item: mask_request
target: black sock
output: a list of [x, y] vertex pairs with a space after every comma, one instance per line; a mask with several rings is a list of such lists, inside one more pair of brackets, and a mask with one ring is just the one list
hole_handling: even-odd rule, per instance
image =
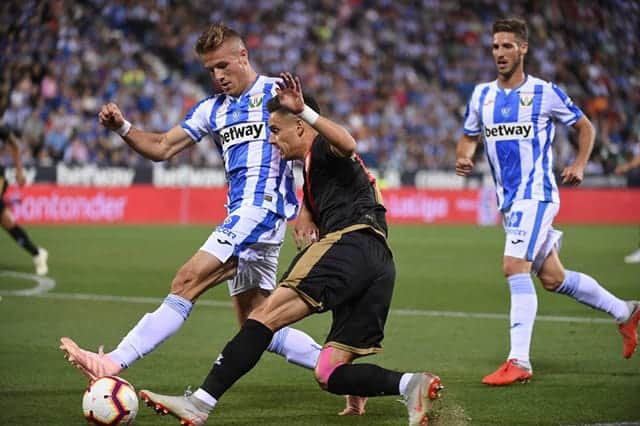
[[328, 383], [327, 390], [332, 393], [341, 395], [372, 396], [399, 395], [399, 385], [401, 377], [404, 373], [397, 372], [385, 369], [376, 365], [368, 364], [345, 364], [336, 368], [329, 378]]
[[19, 245], [29, 252], [32, 256], [36, 256], [38, 253], [38, 248], [33, 244], [24, 230], [19, 226], [17, 225], [8, 231], [9, 233]]
[[217, 399], [218, 399], [241, 377], [253, 368], [267, 348], [273, 337], [273, 332], [263, 324], [249, 318], [238, 333], [225, 347], [214, 364], [212, 369], [203, 383], [201, 388]]

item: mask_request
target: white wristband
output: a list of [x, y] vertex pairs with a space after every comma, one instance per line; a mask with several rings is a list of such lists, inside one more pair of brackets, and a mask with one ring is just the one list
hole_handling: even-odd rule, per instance
[[302, 112], [298, 114], [298, 117], [312, 126], [315, 124], [319, 117], [319, 114], [310, 107], [309, 106], [305, 104], [304, 108]]
[[125, 137], [131, 129], [132, 125], [129, 121], [125, 120], [122, 126], [115, 130], [114, 131], [122, 137]]

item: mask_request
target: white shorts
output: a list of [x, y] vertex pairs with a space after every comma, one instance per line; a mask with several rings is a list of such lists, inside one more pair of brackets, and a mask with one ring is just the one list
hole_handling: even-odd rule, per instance
[[537, 274], [544, 261], [554, 247], [558, 252], [561, 246], [562, 232], [554, 229], [552, 223], [559, 210], [559, 204], [527, 199], [515, 201], [507, 211], [503, 212], [503, 225], [506, 235], [504, 255], [527, 260], [532, 263], [532, 271]]
[[270, 291], [275, 290], [279, 252], [285, 236], [286, 228], [286, 219], [269, 210], [254, 206], [241, 206], [229, 214], [223, 223], [215, 229], [200, 249], [214, 256], [224, 263], [233, 256], [238, 257], [237, 275], [232, 279], [228, 281], [229, 290], [231, 297], [254, 288], [260, 288]]

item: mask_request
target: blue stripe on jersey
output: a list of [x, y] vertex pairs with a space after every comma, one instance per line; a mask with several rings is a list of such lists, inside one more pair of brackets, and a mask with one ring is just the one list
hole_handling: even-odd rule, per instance
[[208, 97], [201, 100], [192, 107], [183, 120], [180, 126], [189, 133], [191, 137], [198, 141], [198, 142], [204, 137], [205, 133], [201, 133], [187, 124], [187, 120], [191, 119], [196, 110], [200, 107], [200, 105], [209, 100], [213, 98], [213, 96]]
[[527, 251], [526, 260], [530, 262], [534, 261], [534, 251], [536, 242], [538, 238], [541, 225], [548, 203], [546, 202], [538, 202], [535, 220]]
[[187, 114], [184, 119], [184, 121], [186, 121], [190, 119], [201, 104], [213, 98], [213, 96], [209, 96], [209, 97], [203, 99], [196, 104]]
[[240, 206], [242, 202], [242, 195], [243, 195], [246, 183], [246, 176], [248, 169], [246, 165], [248, 161], [248, 143], [247, 143], [232, 147], [237, 149], [230, 149], [228, 153], [228, 164], [240, 164], [245, 165], [238, 170], [232, 173], [228, 172], [229, 186], [229, 192], [228, 196], [229, 200], [236, 200], [228, 206], [229, 211], [230, 211]]
[[209, 118], [209, 122], [211, 129], [215, 130], [219, 130], [217, 129], [216, 118], [217, 112], [220, 107], [224, 101], [226, 97], [226, 95], [219, 95], [214, 104], [211, 111]]
[[483, 116], [483, 108], [484, 100], [490, 89], [490, 88], [488, 84], [482, 91], [479, 97], [478, 107], [479, 115], [479, 122], [480, 124], [484, 123]]
[[[246, 176], [248, 171], [248, 157], [250, 143], [243, 143], [229, 148], [227, 152], [227, 160], [226, 164], [229, 182], [229, 199], [231, 203], [228, 208], [231, 210], [240, 206], [242, 202], [242, 195], [244, 194], [247, 182]], [[239, 122], [246, 122], [248, 115], [248, 100], [244, 104], [232, 98], [226, 109], [224, 128]]]
[[532, 110], [532, 117], [534, 137], [532, 141], [532, 167], [529, 174], [523, 198], [526, 199], [531, 199], [532, 195], [532, 186], [534, 175], [536, 169], [535, 165], [537, 160], [540, 155], [540, 143], [538, 135], [538, 122], [541, 110], [543, 87], [542, 85], [535, 85], [534, 90]]
[[237, 244], [234, 249], [234, 255], [238, 255], [241, 250], [254, 243], [258, 242], [260, 237], [266, 232], [273, 232], [277, 222], [282, 218], [275, 213], [269, 210], [265, 210], [265, 216], [263, 220], [248, 234], [246, 238]]
[[[501, 208], [504, 210], [509, 208], [515, 198], [522, 179], [521, 172], [520, 143], [518, 139], [512, 140], [504, 140], [495, 142], [495, 147], [500, 167], [501, 181], [504, 194], [504, 198]], [[519, 105], [519, 93], [515, 90], [511, 90], [508, 95], [502, 89], [497, 92], [494, 105], [493, 118], [494, 123], [512, 123], [518, 121]]]
[[181, 126], [186, 132], [190, 134], [190, 136], [198, 142], [204, 137], [204, 134], [201, 134], [187, 124], [184, 120], [181, 124]]
[[552, 139], [551, 136], [553, 124], [550, 120], [546, 127], [546, 131], [547, 137], [544, 145], [543, 152], [542, 166], [543, 172], [544, 200], [547, 201], [552, 201], [552, 193], [553, 187], [551, 181], [549, 164], [550, 162], [550, 155]]
[[551, 86], [554, 91], [559, 97], [565, 105], [570, 111], [574, 113], [574, 117], [571, 119], [564, 122], [566, 124], [572, 123], [578, 120], [582, 116], [582, 112], [576, 105], [572, 103], [568, 106], [567, 102], [569, 98], [556, 84], [552, 84]]
[[[478, 109], [479, 113], [480, 133], [482, 133], [482, 127], [484, 122], [483, 119], [483, 106], [485, 98], [489, 91], [490, 87], [487, 85], [482, 91], [479, 97], [479, 102]], [[490, 168], [492, 175], [493, 180], [495, 185], [497, 186], [496, 174], [495, 167], [490, 157], [487, 152], [487, 158]], [[487, 151], [486, 146], [484, 151]]]
[[[258, 181], [254, 193], [254, 199], [253, 204], [257, 206], [261, 206], [264, 200], [264, 192], [271, 168], [271, 161], [273, 148], [269, 141], [270, 136], [267, 129], [266, 136], [266, 141], [262, 144], [261, 165]], [[272, 82], [264, 86], [263, 91], [264, 95], [263, 102], [265, 106], [269, 99], [273, 85]], [[268, 123], [268, 110], [263, 107], [263, 120]], [[276, 186], [275, 191], [278, 192], [278, 187], [282, 174], [281, 172], [276, 180]], [[283, 211], [278, 205], [277, 210], [279, 211]], [[277, 201], [281, 201], [279, 196]]]

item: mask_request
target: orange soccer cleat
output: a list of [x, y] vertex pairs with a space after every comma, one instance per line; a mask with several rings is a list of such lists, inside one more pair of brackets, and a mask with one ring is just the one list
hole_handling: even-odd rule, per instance
[[526, 383], [533, 377], [532, 372], [518, 364], [517, 360], [511, 358], [504, 363], [493, 373], [484, 377], [481, 382], [488, 385], [501, 386], [510, 385], [516, 382]]
[[627, 302], [631, 313], [626, 322], [618, 324], [618, 328], [623, 338], [623, 354], [624, 358], [630, 358], [633, 354], [638, 344], [638, 325], [640, 321], [640, 302], [636, 301], [630, 301], [632, 302]]

